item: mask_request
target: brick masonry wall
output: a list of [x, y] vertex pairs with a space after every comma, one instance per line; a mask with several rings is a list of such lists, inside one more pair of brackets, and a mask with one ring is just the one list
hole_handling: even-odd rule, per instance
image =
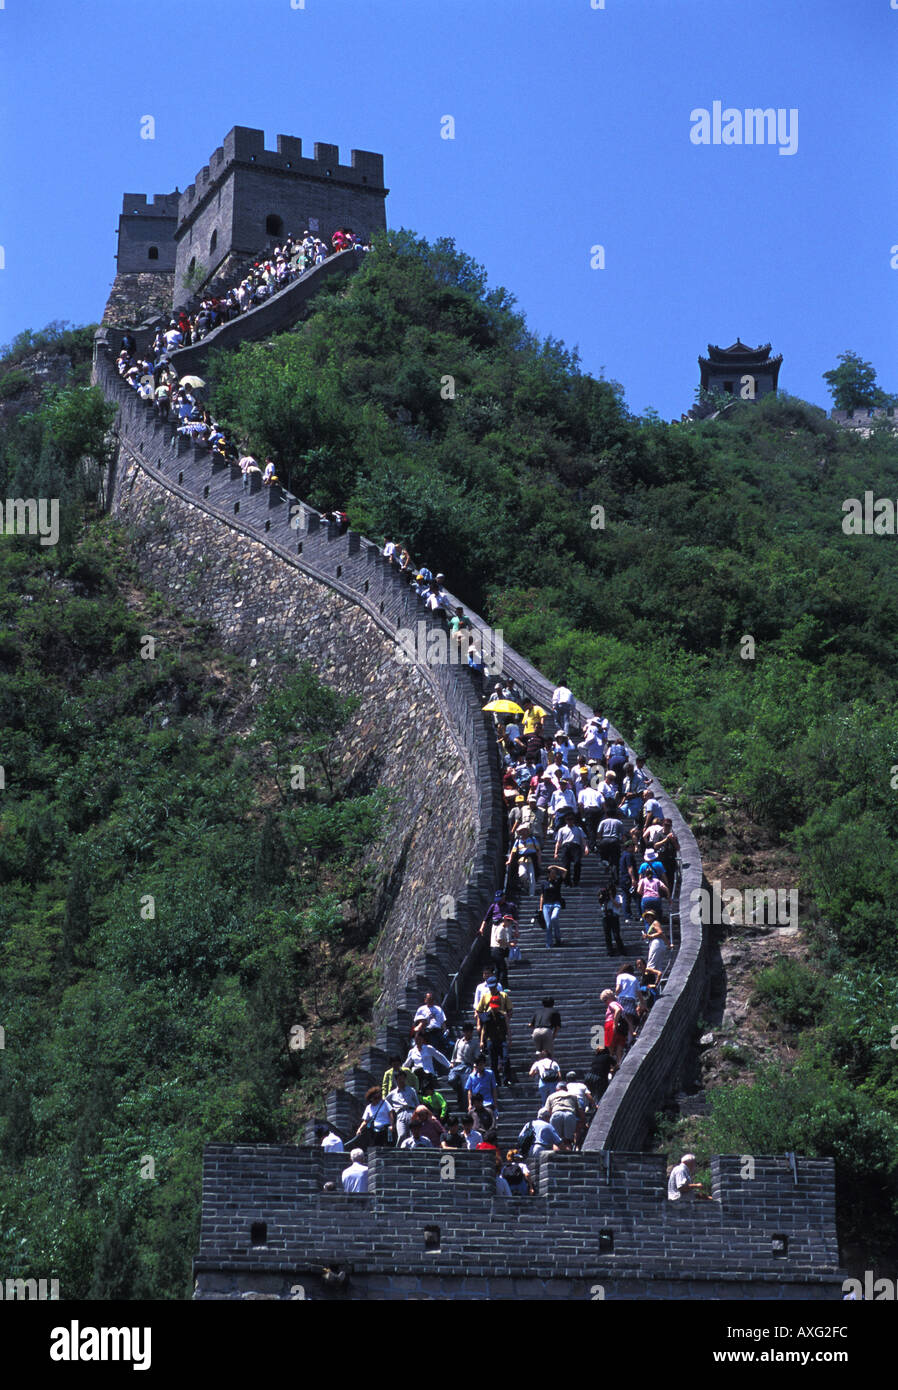
[[685, 1273], [654, 1277], [624, 1277], [602, 1269], [587, 1278], [482, 1275], [459, 1273], [440, 1275], [429, 1273], [371, 1273], [355, 1269], [345, 1284], [332, 1285], [321, 1274], [302, 1268], [291, 1274], [251, 1273], [219, 1273], [197, 1269], [194, 1298], [199, 1301], [221, 1300], [394, 1301], [500, 1300], [565, 1301], [631, 1301], [648, 1299], [666, 1301], [836, 1301], [842, 1298], [842, 1277], [821, 1276], [817, 1279], [757, 1275], [750, 1278], [703, 1278]]
[[[174, 236], [177, 220], [176, 216], [154, 215], [150, 212], [134, 216], [122, 215], [119, 219], [117, 265], [118, 273], [152, 270], [173, 273], [175, 266], [175, 247]], [[157, 255], [151, 262], [148, 255], [150, 248], [155, 248]]]
[[[454, 953], [461, 949], [487, 898], [501, 841], [490, 775], [486, 725], [468, 669], [433, 670], [398, 662], [390, 625], [417, 621], [420, 601], [371, 552], [315, 523], [292, 530], [281, 492], [258, 487], [245, 494], [237, 470], [211, 463], [210, 456], [183, 444], [174, 453], [168, 445], [169, 433], [132, 393], [107, 375], [103, 384], [121, 400], [127, 443], [120, 451], [112, 488], [112, 513], [131, 528], [140, 573], [187, 608], [203, 611], [227, 646], [259, 662], [261, 699], [277, 653], [287, 651], [296, 662], [309, 658], [325, 680], [343, 693], [360, 694], [363, 703], [343, 744], [344, 766], [363, 781], [382, 784], [397, 792], [390, 838], [376, 851], [389, 915], [377, 954], [385, 977], [381, 1015], [386, 1016], [398, 991], [417, 977], [427, 951], [444, 952], [426, 968], [448, 975]], [[461, 909], [435, 944], [432, 929], [447, 893]], [[325, 568], [336, 582], [344, 572], [370, 593], [366, 607], [353, 599], [347, 585], [321, 583]]]
[[280, 215], [286, 232], [301, 236], [309, 227], [309, 219], [317, 219], [318, 233], [330, 248], [333, 232], [340, 226], [349, 226], [365, 240], [386, 226], [383, 190], [347, 186], [341, 182], [297, 177], [262, 168], [240, 168], [235, 171], [235, 211], [233, 241], [235, 249], [251, 250], [265, 243], [268, 214]]
[[[712, 1159], [713, 1202], [672, 1203], [667, 1200], [664, 1162], [660, 1156], [628, 1153], [544, 1155], [537, 1159], [538, 1195], [523, 1199], [495, 1198], [492, 1154], [376, 1151], [371, 1155], [368, 1195], [344, 1194], [339, 1181], [347, 1156], [285, 1146], [209, 1145], [205, 1151], [201, 1243], [195, 1266], [198, 1297], [236, 1297], [251, 1292], [280, 1297], [326, 1297], [404, 1297], [407, 1293], [444, 1297], [653, 1297], [739, 1297], [750, 1288], [754, 1298], [836, 1297], [841, 1280], [835, 1231], [834, 1168], [831, 1160], [799, 1159], [797, 1185], [787, 1158], [756, 1157], [754, 1179], [742, 1181], [738, 1157]], [[345, 1283], [335, 1285], [325, 1270], [345, 1275]], [[336, 1192], [323, 1192], [327, 1180], [336, 1183]]]

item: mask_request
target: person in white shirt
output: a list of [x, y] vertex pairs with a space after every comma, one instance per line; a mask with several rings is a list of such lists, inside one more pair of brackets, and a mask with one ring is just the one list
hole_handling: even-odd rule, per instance
[[436, 614], [441, 612], [449, 616], [453, 611], [452, 601], [443, 586], [445, 576], [439, 575], [429, 584], [425, 597], [425, 603], [429, 610]]
[[238, 465], [243, 476], [243, 487], [245, 491], [249, 489], [252, 474], [261, 472], [258, 462], [252, 455], [247, 454], [241, 456], [238, 460]]
[[548, 762], [544, 771], [542, 772], [540, 780], [559, 790], [561, 785], [561, 778], [567, 775], [563, 764], [555, 758], [554, 753], [552, 759]]
[[490, 995], [492, 991], [490, 980], [495, 983], [493, 976], [493, 967], [484, 967], [482, 980], [475, 989], [473, 1005], [475, 1014], [479, 1012], [479, 1006], [484, 997]]
[[425, 1033], [429, 1040], [438, 1042], [442, 1041], [446, 1026], [446, 1019], [444, 1011], [434, 1001], [432, 992], [426, 992], [424, 1002], [414, 1014], [413, 1026], [416, 1030], [420, 1024], [424, 1025]]
[[607, 811], [612, 814], [617, 806], [619, 790], [616, 776], [608, 772], [604, 779], [597, 788], [600, 797], [607, 803]]
[[415, 1119], [411, 1121], [408, 1135], [402, 1142], [400, 1146], [403, 1149], [412, 1149], [422, 1147], [434, 1147], [433, 1141], [427, 1136], [423, 1134], [420, 1120]]
[[647, 970], [657, 973], [653, 983], [660, 981], [668, 962], [670, 949], [662, 928], [657, 922], [653, 922], [645, 934], [649, 944], [649, 949], [647, 963]]
[[560, 789], [553, 794], [549, 807], [550, 814], [553, 818], [553, 824], [556, 831], [569, 813], [576, 815], [577, 811], [577, 801], [570, 783], [570, 778], [564, 777], [561, 781]]
[[604, 814], [604, 800], [592, 786], [586, 785], [579, 793], [577, 799], [579, 810], [583, 820], [586, 832], [587, 842], [591, 851], [595, 851], [596, 833], [597, 827]]
[[483, 1141], [481, 1132], [475, 1126], [473, 1112], [466, 1112], [462, 1114], [462, 1125], [465, 1142], [468, 1150], [474, 1150]]
[[365, 1094], [366, 1104], [359, 1127], [351, 1139], [356, 1139], [364, 1133], [368, 1144], [378, 1146], [387, 1145], [393, 1120], [392, 1110], [382, 1094], [380, 1086], [372, 1086]]
[[318, 1124], [315, 1130], [316, 1135], [320, 1140], [320, 1147], [326, 1152], [344, 1152], [344, 1145], [342, 1140], [328, 1125]]
[[568, 873], [568, 881], [573, 888], [580, 884], [582, 858], [590, 853], [582, 827], [575, 823], [574, 812], [568, 812], [564, 822], [558, 830], [555, 840], [555, 859], [559, 860]]
[[575, 1096], [584, 1116], [588, 1116], [595, 1107], [595, 1100], [587, 1085], [580, 1077], [578, 1071], [571, 1071], [566, 1074], [565, 1082], [568, 1092]]
[[695, 1155], [688, 1153], [682, 1157], [680, 1163], [673, 1168], [669, 1176], [668, 1185], [668, 1200], [680, 1200], [686, 1198], [692, 1198], [701, 1193], [703, 1185], [692, 1181], [695, 1170], [696, 1160]]
[[391, 1111], [398, 1145], [408, 1137], [412, 1117], [416, 1108], [419, 1104], [418, 1092], [412, 1087], [406, 1074], [400, 1070], [396, 1077], [396, 1086], [386, 1094], [385, 1100]]
[[552, 700], [553, 712], [557, 725], [563, 723], [564, 733], [569, 733], [571, 719], [575, 708], [573, 695], [570, 689], [562, 683], [553, 692]]
[[587, 759], [602, 760], [605, 746], [605, 738], [601, 720], [596, 715], [587, 721], [584, 732], [584, 739], [577, 748]]
[[615, 994], [625, 1013], [631, 1026], [631, 1030], [635, 1033], [638, 1021], [637, 1007], [642, 998], [639, 982], [633, 972], [633, 966], [629, 961], [622, 965], [615, 984]]
[[342, 1182], [344, 1193], [368, 1193], [368, 1167], [365, 1161], [365, 1152], [359, 1148], [355, 1148], [350, 1152], [351, 1165], [342, 1171]]
[[561, 1080], [561, 1072], [558, 1063], [548, 1055], [543, 1054], [536, 1059], [530, 1068], [528, 1074], [536, 1078], [541, 1105], [545, 1104]]
[[436, 1075], [434, 1064], [434, 1059], [440, 1061], [448, 1072], [451, 1066], [450, 1062], [443, 1054], [424, 1040], [423, 1034], [415, 1034], [415, 1039], [403, 1064], [404, 1070], [423, 1071], [431, 1075]]

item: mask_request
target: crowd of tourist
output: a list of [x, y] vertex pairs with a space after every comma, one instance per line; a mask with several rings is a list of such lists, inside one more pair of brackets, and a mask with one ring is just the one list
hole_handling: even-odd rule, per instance
[[240, 466], [246, 489], [257, 473], [266, 487], [279, 483], [274, 460], [267, 458], [263, 465], [253, 456], [246, 442], [228, 436], [197, 397], [204, 384], [196, 375], [179, 376], [170, 356], [180, 348], [195, 344], [219, 327], [265, 302], [329, 256], [346, 251], [370, 252], [370, 244], [363, 244], [350, 228], [338, 228], [332, 239], [332, 253], [321, 239], [307, 230], [300, 239], [289, 235], [282, 246], [262, 255], [240, 282], [219, 294], [207, 293], [192, 314], [184, 308], [174, 311], [166, 329], [159, 326], [147, 355], [140, 357], [134, 334], [124, 333], [116, 366], [119, 375], [155, 412], [160, 419], [174, 423], [173, 446], [181, 435]]
[[446, 577], [443, 573], [434, 573], [425, 565], [414, 565], [407, 545], [393, 541], [385, 537], [381, 553], [399, 573], [405, 576], [413, 592], [417, 593], [430, 613], [444, 622], [448, 638], [455, 646], [452, 659], [457, 655], [460, 665], [461, 657], [465, 658], [469, 667], [485, 677], [490, 673], [484, 662], [482, 646], [462, 606], [455, 605], [445, 587]]
[[[661, 988], [672, 954], [664, 925], [680, 846], [656, 796], [642, 756], [633, 756], [620, 738], [610, 737], [608, 721], [597, 713], [579, 728], [576, 701], [564, 681], [554, 690], [551, 713], [494, 675], [489, 688], [508, 821], [509, 843], [504, 879], [479, 929], [486, 963], [469, 1008], [454, 1034], [440, 1005], [429, 992], [414, 1016], [407, 1054], [393, 1057], [380, 1085], [369, 1089], [361, 1121], [351, 1139], [353, 1164], [344, 1174], [345, 1191], [367, 1190], [365, 1154], [373, 1147], [493, 1150], [496, 1156], [496, 1192], [507, 1197], [534, 1193], [534, 1177], [528, 1160], [546, 1151], [569, 1152], [580, 1148], [602, 1094], [635, 1040]], [[536, 899], [548, 951], [562, 944], [560, 922], [568, 893], [580, 891], [582, 862], [589, 854], [598, 856], [601, 867], [597, 912], [609, 957], [626, 954], [621, 934], [621, 920], [641, 921], [646, 957], [619, 961], [614, 988], [603, 991], [604, 1035], [585, 1069], [562, 1071], [552, 1052], [562, 1016], [550, 994], [529, 1021], [534, 1060], [527, 1073], [539, 1103], [511, 1147], [499, 1141], [501, 1088], [517, 1083], [509, 1055], [513, 1010], [508, 984], [508, 963], [519, 958], [520, 911], [525, 899]], [[469, 662], [489, 677], [473, 641], [471, 622], [446, 591], [444, 575], [414, 562], [407, 545], [384, 538], [382, 553], [458, 641], [469, 640]], [[328, 1125], [317, 1130], [324, 1148], [342, 1143]]]

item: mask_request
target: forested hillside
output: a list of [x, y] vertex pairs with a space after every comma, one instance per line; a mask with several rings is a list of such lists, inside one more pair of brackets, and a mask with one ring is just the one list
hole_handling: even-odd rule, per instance
[[[321, 1090], [365, 1037], [377, 989], [368, 942], [373, 934], [368, 852], [389, 812], [386, 794], [348, 795], [332, 750], [352, 707], [285, 656], [279, 686], [267, 691], [244, 663], [218, 649], [200, 617], [179, 614], [137, 582], [126, 534], [94, 511], [109, 411], [99, 394], [82, 385], [53, 386], [36, 409], [7, 424], [0, 443], [3, 496], [54, 495], [64, 500], [60, 545], [44, 547], [21, 535], [0, 538], [0, 1026], [0, 1264], [8, 1276], [57, 1277], [62, 1297], [189, 1298], [199, 1215], [202, 1145], [211, 1139], [295, 1141], [302, 1120], [319, 1111]], [[288, 768], [296, 762], [308, 768], [309, 788], [297, 788]], [[335, 780], [332, 794], [316, 768], [324, 761]]]

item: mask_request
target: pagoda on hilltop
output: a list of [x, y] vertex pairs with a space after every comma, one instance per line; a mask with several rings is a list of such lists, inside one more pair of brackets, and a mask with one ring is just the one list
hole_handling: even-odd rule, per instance
[[769, 343], [753, 348], [743, 343], [738, 339], [726, 349], [708, 344], [708, 357], [698, 356], [701, 375], [700, 390], [704, 393], [721, 392], [739, 399], [757, 399], [777, 390], [778, 375], [782, 360], [781, 355], [770, 357], [771, 347]]

